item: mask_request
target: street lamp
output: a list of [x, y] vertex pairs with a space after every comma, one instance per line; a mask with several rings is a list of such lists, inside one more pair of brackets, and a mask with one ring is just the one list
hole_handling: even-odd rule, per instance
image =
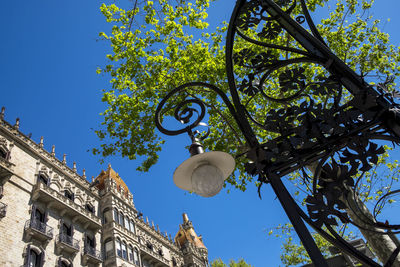
[[[347, 242], [334, 230], [338, 220], [360, 226], [359, 221], [363, 223], [362, 229], [376, 234], [389, 235], [400, 230], [400, 225], [395, 225], [362, 215], [359, 219], [349, 216], [350, 209], [357, 216], [362, 209], [357, 200], [350, 202], [357, 185], [354, 178], [358, 171], [367, 172], [378, 160], [378, 155], [386, 151], [374, 143], [374, 139], [400, 142], [400, 122], [399, 107], [383, 85], [374, 87], [368, 84], [330, 50], [313, 23], [304, 0], [238, 0], [232, 14], [227, 33], [226, 50], [226, 67], [229, 89], [229, 97], [224, 91], [213, 85], [201, 82], [191, 82], [175, 88], [161, 101], [156, 111], [156, 126], [163, 133], [169, 135], [187, 134], [192, 138], [191, 157], [175, 170], [174, 180], [178, 187], [208, 197], [220, 192], [224, 181], [234, 169], [234, 159], [223, 152], [204, 152], [200, 143], [207, 135], [200, 138], [195, 128], [201, 126], [206, 113], [206, 104], [194, 93], [201, 91], [215, 94], [225, 104], [246, 142], [247, 151], [245, 169], [248, 174], [257, 177], [260, 184], [270, 184], [315, 266], [328, 266], [305, 224], [309, 225], [323, 237], [343, 252], [350, 255], [367, 266], [381, 266]], [[311, 170], [313, 176], [308, 178], [311, 192], [305, 200], [307, 212], [303, 211], [296, 203], [280, 179], [284, 176], [300, 169], [307, 175], [305, 169]], [[169, 130], [162, 125], [163, 117], [170, 115], [185, 126], [181, 130]], [[399, 252], [400, 248], [386, 252], [385, 266], [391, 266]], [[269, 103], [275, 107], [263, 109], [265, 102]], [[312, 82], [305, 76], [312, 74]], [[295, 10], [301, 10], [301, 15], [295, 14]], [[250, 110], [246, 107], [252, 104], [254, 108]], [[261, 138], [260, 133], [271, 138]]]

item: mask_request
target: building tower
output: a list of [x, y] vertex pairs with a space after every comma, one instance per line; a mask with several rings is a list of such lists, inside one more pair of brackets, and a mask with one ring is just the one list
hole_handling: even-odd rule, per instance
[[102, 229], [102, 239], [104, 259], [103, 266], [124, 266], [161, 267], [181, 267], [192, 266], [205, 267], [208, 265], [207, 250], [201, 240], [194, 231], [193, 226], [189, 229], [186, 225], [191, 225], [185, 213], [184, 215], [185, 220], [184, 224], [190, 234], [197, 236], [192, 240], [196, 240], [196, 247], [190, 248], [187, 253], [189, 262], [186, 261], [184, 249], [187, 246], [181, 246], [165, 234], [161, 233], [160, 228], [152, 223], [150, 224], [148, 219], [144, 220], [142, 214], [136, 210], [133, 201], [133, 197], [128, 188], [120, 176], [109, 165], [107, 170], [101, 172], [95, 180], [93, 184], [98, 188], [100, 197], [100, 211], [103, 216]]
[[183, 224], [179, 225], [179, 230], [175, 237], [175, 241], [183, 252], [184, 261], [185, 263], [184, 267], [191, 267], [208, 266], [208, 251], [204, 244], [201, 236], [197, 236], [192, 223], [189, 219], [187, 214], [185, 213], [181, 216], [183, 216]]

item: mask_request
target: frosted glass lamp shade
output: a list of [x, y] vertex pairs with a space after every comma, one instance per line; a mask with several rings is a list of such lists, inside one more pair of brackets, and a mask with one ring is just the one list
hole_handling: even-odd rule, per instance
[[185, 161], [175, 170], [173, 178], [175, 184], [180, 188], [187, 191], [192, 191], [201, 196], [206, 197], [210, 197], [219, 193], [223, 186], [224, 182], [234, 170], [235, 166], [235, 160], [230, 154], [219, 151], [213, 151], [194, 155]]
[[213, 165], [206, 163], [194, 169], [191, 178], [193, 191], [199, 195], [205, 197], [211, 197], [217, 194], [222, 189], [224, 182], [223, 174], [219, 169]]

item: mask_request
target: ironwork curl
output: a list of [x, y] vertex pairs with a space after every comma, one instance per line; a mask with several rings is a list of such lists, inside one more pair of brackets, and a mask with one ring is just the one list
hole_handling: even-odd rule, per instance
[[[180, 93], [187, 93], [191, 87], [201, 87], [206, 88], [218, 94], [226, 105], [234, 117], [236, 113], [235, 109], [224, 92], [216, 86], [201, 82], [192, 82], [181, 85], [167, 94], [158, 105], [155, 114], [155, 124], [159, 131], [165, 134], [175, 136], [184, 133], [188, 133], [190, 137], [195, 137], [198, 139], [205, 139], [210, 133], [208, 125], [202, 121], [206, 114], [206, 106], [203, 101], [195, 96], [186, 95], [184, 99], [172, 107], [166, 108], [167, 103], [173, 96], [175, 101]], [[187, 124], [182, 129], [174, 130], [169, 130], [162, 125], [163, 115], [173, 108], [174, 110], [174, 118], [182, 124]], [[206, 135], [201, 135], [199, 131], [192, 131], [198, 126], [208, 127]], [[192, 107], [193, 103], [200, 107], [200, 111]], [[197, 113], [197, 118], [191, 122], [191, 118]], [[188, 100], [187, 97], [191, 97]]]

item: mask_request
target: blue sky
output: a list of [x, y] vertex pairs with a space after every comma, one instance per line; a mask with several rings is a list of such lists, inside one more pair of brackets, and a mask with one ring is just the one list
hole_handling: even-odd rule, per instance
[[[96, 75], [96, 68], [106, 65], [105, 55], [109, 49], [108, 43], [98, 40], [98, 33], [109, 29], [99, 10], [100, 1], [76, 0], [63, 1], [45, 0], [38, 1], [14, 0], [2, 2], [2, 14], [0, 18], [0, 31], [2, 35], [0, 46], [0, 79], [1, 89], [0, 106], [6, 106], [6, 119], [13, 124], [18, 116], [21, 120], [20, 129], [27, 134], [32, 133], [33, 140], [38, 141], [43, 136], [46, 150], [51, 150], [52, 144], [56, 145], [56, 155], [59, 159], [66, 152], [68, 165], [72, 167], [72, 162], [77, 162], [78, 172], [85, 168], [88, 177], [97, 176], [109, 162], [125, 181], [133, 194], [136, 207], [157, 224], [162, 231], [166, 231], [174, 236], [182, 220], [181, 213], [186, 211], [194, 224], [198, 234], [202, 234], [209, 251], [209, 259], [221, 258], [225, 261], [242, 257], [255, 266], [279, 266], [280, 240], [267, 236], [269, 229], [280, 223], [287, 223], [287, 218], [270, 188], [266, 185], [262, 191], [263, 200], [259, 199], [255, 187], [250, 187], [245, 193], [232, 190], [229, 194], [225, 190], [214, 198], [207, 199], [186, 193], [175, 186], [172, 181], [172, 174], [175, 168], [189, 156], [184, 147], [189, 141], [186, 137], [167, 137], [167, 143], [162, 153], [158, 164], [148, 173], [140, 173], [135, 170], [139, 163], [117, 157], [107, 158], [103, 166], [98, 163], [99, 158], [91, 155], [88, 150], [100, 144], [91, 128], [97, 129], [101, 121], [99, 114], [105, 107], [101, 102], [101, 90], [110, 86], [106, 76]], [[394, 45], [400, 45], [400, 36], [397, 32], [400, 21], [398, 14], [400, 3], [395, 0], [381, 0], [376, 3], [375, 15], [380, 19], [392, 18], [383, 28], [391, 35]], [[235, 1], [219, 0], [210, 8], [210, 23], [214, 24], [221, 20], [228, 20]]]

